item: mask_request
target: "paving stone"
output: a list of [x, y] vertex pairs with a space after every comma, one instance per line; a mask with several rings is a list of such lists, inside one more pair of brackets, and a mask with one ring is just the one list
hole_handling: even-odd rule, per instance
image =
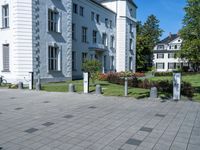
[[45, 101], [42, 103], [50, 103], [50, 101]]
[[96, 109], [98, 107], [94, 106], [91, 106], [87, 108], [91, 109]]
[[152, 132], [153, 128], [143, 127], [139, 130], [141, 131], [150, 132]]
[[126, 144], [134, 145], [138, 146], [143, 142], [141, 140], [133, 139], [128, 139], [130, 140], [126, 141]]
[[30, 128], [30, 129], [23, 131], [29, 133], [33, 133], [39, 130], [35, 128]]
[[47, 122], [41, 125], [48, 127], [55, 124], [56, 123], [49, 122]]

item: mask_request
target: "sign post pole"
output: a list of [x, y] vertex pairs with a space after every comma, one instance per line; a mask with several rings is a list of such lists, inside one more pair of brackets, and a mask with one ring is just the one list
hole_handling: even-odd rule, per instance
[[83, 83], [84, 89], [84, 93], [87, 94], [89, 93], [89, 73], [88, 72], [84, 72], [83, 75], [84, 78]]
[[181, 73], [173, 73], [173, 100], [178, 100], [176, 101], [180, 100], [181, 96]]

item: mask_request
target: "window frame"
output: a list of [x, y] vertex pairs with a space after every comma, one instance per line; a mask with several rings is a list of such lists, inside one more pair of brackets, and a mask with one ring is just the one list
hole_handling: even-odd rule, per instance
[[56, 33], [61, 32], [59, 30], [60, 20], [60, 16], [58, 15], [60, 15], [58, 11], [54, 10], [53, 10], [49, 8], [48, 11], [48, 32], [58, 32]]
[[5, 28], [3, 29], [8, 28], [9, 28], [9, 4], [5, 4], [7, 5], [3, 5], [2, 8], [2, 28]]
[[82, 27], [82, 43], [87, 43], [87, 32], [88, 28], [83, 26]]
[[60, 71], [59, 64], [59, 47], [55, 46], [53, 46], [49, 45], [48, 48], [48, 69], [50, 72], [55, 71]]

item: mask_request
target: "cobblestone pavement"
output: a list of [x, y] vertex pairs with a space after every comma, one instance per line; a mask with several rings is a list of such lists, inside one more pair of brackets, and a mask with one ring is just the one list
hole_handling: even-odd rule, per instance
[[200, 150], [200, 104], [188, 101], [172, 102], [173, 101], [162, 102], [154, 100], [134, 100], [130, 98], [105, 97], [101, 96], [66, 93], [57, 93], [37, 92], [25, 90], [6, 90], [0, 89], [0, 146], [4, 150], [170, 150]]

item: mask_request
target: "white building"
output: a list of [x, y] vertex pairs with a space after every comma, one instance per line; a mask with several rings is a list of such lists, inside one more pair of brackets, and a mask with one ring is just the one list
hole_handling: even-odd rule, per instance
[[8, 82], [16, 83], [20, 81], [26, 82], [30, 79], [29, 72], [34, 72], [34, 79], [41, 78], [43, 82], [62, 81], [74, 78], [82, 78], [82, 64], [85, 59], [98, 59], [102, 64], [102, 72], [113, 71], [113, 70], [120, 71], [130, 70], [135, 71], [135, 53], [136, 31], [136, 6], [132, 0], [128, 0], [120, 1], [116, 0], [112, 1], [106, 0], [103, 1], [95, 0], [15, 0], [4, 0], [0, 2], [0, 20], [1, 18], [0, 25], [0, 47], [0, 75], [3, 75]]
[[162, 40], [155, 46], [154, 51], [154, 57], [153, 62], [157, 72], [163, 72], [172, 71], [176, 69], [180, 68], [183, 66], [188, 66], [188, 65], [187, 61], [181, 60], [183, 59], [178, 58], [175, 56], [177, 51], [181, 50], [182, 39], [180, 38], [178, 34], [171, 34], [170, 32], [169, 36]]

